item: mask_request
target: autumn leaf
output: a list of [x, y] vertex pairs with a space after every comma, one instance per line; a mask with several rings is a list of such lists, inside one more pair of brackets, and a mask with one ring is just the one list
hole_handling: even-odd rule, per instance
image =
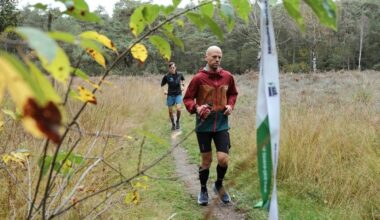
[[24, 115], [24, 127], [33, 133], [37, 136], [43, 134], [56, 143], [60, 143], [60, 131], [62, 119], [62, 116], [56, 104], [50, 101], [44, 106], [40, 106], [32, 99], [28, 99], [23, 109]]
[[[0, 65], [2, 68], [3, 79], [5, 79], [7, 89], [13, 101], [22, 114], [22, 121], [25, 129], [36, 137], [40, 138], [47, 137], [56, 143], [60, 143], [60, 130], [62, 123], [62, 114], [56, 103], [58, 99], [52, 97], [56, 97], [54, 90], [50, 90], [43, 86], [39, 78], [35, 78], [16, 57], [5, 54], [0, 54]], [[49, 93], [54, 93], [54, 94], [47, 94]]]
[[7, 109], [2, 109], [2, 112], [6, 115], [7, 115], [14, 120], [18, 120], [22, 117], [21, 116], [18, 112], [15, 111], [15, 112], [11, 110]]
[[86, 52], [99, 64], [105, 68], [106, 68], [105, 59], [103, 55], [95, 50], [94, 50], [90, 48], [85, 50], [87, 51]]
[[82, 101], [85, 102], [89, 102], [93, 104], [97, 104], [96, 98], [93, 93], [89, 91], [82, 86], [78, 86], [78, 90], [79, 94], [77, 98]]
[[84, 80], [91, 85], [93, 87], [99, 90], [101, 90], [101, 87], [97, 84], [93, 82], [90, 80]]
[[148, 56], [148, 52], [146, 48], [143, 44], [138, 43], [131, 48], [131, 52], [133, 57], [138, 60], [142, 63], [144, 63]]
[[85, 32], [84, 32], [79, 35], [81, 39], [88, 39], [96, 41], [100, 43], [106, 47], [112, 50], [117, 53], [117, 50], [114, 44], [107, 36], [100, 34], [95, 31], [87, 31]]
[[128, 205], [132, 203], [136, 205], [139, 203], [140, 196], [138, 192], [139, 191], [133, 190], [135, 191], [130, 192], [129, 191], [125, 197], [125, 200], [124, 201], [126, 205]]
[[137, 182], [132, 185], [132, 186], [137, 189], [142, 189], [146, 190], [148, 187], [147, 183], [139, 182]]
[[40, 57], [41, 63], [42, 61], [42, 66], [57, 80], [64, 83], [68, 78], [70, 74], [71, 68], [70, 62], [68, 57], [64, 51], [61, 47], [57, 47], [57, 50], [56, 55], [52, 62], [50, 62], [46, 59], [42, 57]]
[[4, 164], [9, 165], [11, 161], [12, 162], [18, 163], [21, 167], [25, 168], [26, 167], [25, 164], [28, 159], [28, 158], [30, 155], [31, 154], [27, 151], [21, 150], [20, 151], [16, 151], [8, 153], [3, 154], [2, 157], [2, 162], [3, 160]]

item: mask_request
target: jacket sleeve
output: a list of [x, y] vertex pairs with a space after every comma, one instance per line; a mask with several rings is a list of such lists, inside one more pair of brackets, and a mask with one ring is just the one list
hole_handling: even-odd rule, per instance
[[196, 113], [196, 104], [195, 100], [194, 100], [197, 94], [198, 90], [198, 82], [196, 75], [190, 82], [185, 93], [183, 100], [185, 106], [188, 112], [192, 114]]
[[161, 83], [161, 87], [165, 85], [167, 82], [166, 75], [164, 75], [164, 77], [162, 79]]
[[236, 102], [238, 93], [235, 80], [233, 76], [231, 74], [231, 76], [227, 93], [227, 104], [232, 106], [233, 109]]

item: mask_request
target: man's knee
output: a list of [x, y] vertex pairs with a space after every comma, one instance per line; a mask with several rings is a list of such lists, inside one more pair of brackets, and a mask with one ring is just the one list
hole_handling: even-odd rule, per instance
[[218, 164], [221, 166], [224, 166], [222, 167], [228, 166], [229, 156], [229, 155], [223, 152], [218, 152], [217, 155]]
[[201, 165], [203, 169], [205, 169], [210, 168], [212, 161], [212, 155], [207, 154], [209, 153], [204, 154], [206, 153], [203, 153], [202, 158]]

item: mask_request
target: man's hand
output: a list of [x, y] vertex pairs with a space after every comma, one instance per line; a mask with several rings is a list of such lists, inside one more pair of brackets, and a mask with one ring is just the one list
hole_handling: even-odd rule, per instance
[[205, 104], [204, 105], [198, 106], [196, 109], [197, 112], [201, 120], [205, 120], [210, 114], [211, 113], [210, 106]]
[[230, 115], [232, 112], [232, 106], [230, 105], [226, 105], [225, 108], [224, 115]]

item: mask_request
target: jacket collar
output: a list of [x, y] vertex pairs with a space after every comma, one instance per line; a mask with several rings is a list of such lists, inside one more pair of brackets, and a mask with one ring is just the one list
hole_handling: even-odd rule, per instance
[[221, 75], [221, 73], [223, 69], [220, 67], [218, 68], [216, 72], [212, 71], [209, 67], [207, 63], [206, 66], [201, 69], [202, 72], [208, 75], [209, 78], [219, 78], [223, 77]]

